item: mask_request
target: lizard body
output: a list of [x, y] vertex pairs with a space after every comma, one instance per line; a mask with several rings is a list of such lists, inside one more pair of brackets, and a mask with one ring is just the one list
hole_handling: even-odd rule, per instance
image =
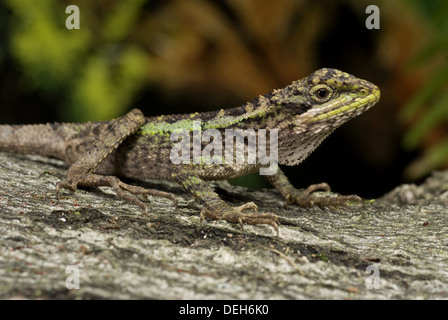
[[[277, 216], [271, 213], [244, 212], [248, 209], [256, 210], [255, 204], [251, 203], [235, 208], [225, 203], [204, 181], [234, 178], [256, 171], [265, 166], [258, 158], [255, 163], [218, 163], [205, 164], [203, 159], [198, 163], [174, 164], [170, 157], [172, 149], [176, 143], [170, 138], [175, 130], [183, 129], [193, 137], [194, 122], [199, 120], [200, 130], [212, 129], [224, 136], [229, 129], [257, 129], [278, 130], [278, 164], [297, 165], [307, 157], [321, 142], [339, 126], [370, 108], [379, 100], [380, 91], [375, 85], [335, 69], [320, 69], [309, 76], [258, 98], [240, 107], [201, 113], [146, 117], [136, 108], [123, 117], [110, 121], [69, 124], [71, 123], [31, 125], [0, 125], [0, 151], [51, 156], [64, 160], [69, 166], [66, 179], [57, 184], [57, 195], [62, 187], [74, 191], [79, 186], [111, 186], [120, 197], [147, 210], [147, 205], [136, 195], [149, 195], [167, 197], [175, 202], [174, 196], [168, 193], [124, 184], [116, 176], [138, 179], [167, 179], [176, 181], [204, 205], [200, 218], [224, 219], [230, 222], [272, 225], [277, 232]], [[311, 192], [322, 189], [329, 190], [328, 185], [324, 184], [310, 186], [306, 191], [301, 193], [294, 188], [279, 168], [276, 173], [265, 177], [282, 193], [288, 202], [306, 206], [317, 205], [344, 205], [348, 200], [361, 201], [358, 196], [341, 196], [334, 198], [320, 198], [311, 196]], [[243, 153], [248, 151], [246, 138], [243, 145]], [[207, 146], [207, 142], [201, 141], [201, 147]], [[222, 155], [226, 151], [222, 143]], [[233, 155], [238, 151], [233, 148]]]

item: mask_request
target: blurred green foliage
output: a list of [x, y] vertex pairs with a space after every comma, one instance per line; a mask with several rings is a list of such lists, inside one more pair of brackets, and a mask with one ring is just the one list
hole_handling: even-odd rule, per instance
[[[422, 145], [425, 139], [435, 130], [448, 127], [448, 11], [448, 2], [443, 0], [421, 1], [413, 0], [415, 5], [426, 19], [431, 27], [432, 36], [427, 45], [409, 64], [411, 70], [418, 68], [427, 68], [431, 70], [429, 79], [410, 100], [400, 113], [401, 120], [405, 122], [415, 121], [404, 137], [403, 142], [406, 149], [414, 149]], [[448, 163], [448, 131], [442, 129], [444, 137], [431, 144], [424, 153], [406, 168], [405, 175], [411, 180], [423, 177], [432, 170]]]
[[[125, 1], [118, 1], [111, 10], [107, 10], [107, 15], [100, 24], [89, 14], [94, 8], [80, 11], [81, 29], [68, 30], [65, 26], [65, 19], [70, 15], [65, 13], [65, 7], [78, 2], [68, 3], [56, 0], [35, 1], [31, 0], [8, 0], [7, 5], [12, 12], [11, 25], [11, 53], [21, 65], [28, 82], [33, 88], [50, 94], [64, 91], [66, 98], [62, 107], [64, 111], [63, 116], [72, 121], [102, 120], [121, 115], [126, 111], [133, 97], [143, 84], [148, 62], [144, 52], [135, 45], [122, 41], [134, 27], [136, 16], [144, 2], [143, 0]], [[93, 3], [79, 1], [86, 7], [94, 7]]]
[[37, 89], [41, 89], [53, 91], [59, 89], [60, 85], [75, 75], [73, 65], [77, 65], [88, 50], [87, 46], [90, 39], [89, 33], [82, 30], [78, 32], [68, 33], [66, 29], [60, 28], [65, 25], [64, 17], [57, 12], [65, 12], [64, 8], [55, 0], [41, 2], [22, 0], [18, 1], [8, 0], [7, 4], [14, 14], [12, 23], [11, 48], [12, 54], [21, 64], [25, 75]]

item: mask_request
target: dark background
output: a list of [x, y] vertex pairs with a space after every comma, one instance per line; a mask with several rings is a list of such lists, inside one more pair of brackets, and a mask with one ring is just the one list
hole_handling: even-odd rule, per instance
[[[380, 196], [400, 183], [422, 181], [433, 169], [446, 167], [447, 124], [448, 100], [445, 105], [436, 102], [446, 100], [448, 78], [443, 77], [443, 71], [447, 69], [447, 23], [448, 7], [445, 1], [303, 1], [287, 0], [265, 1], [248, 0], [188, 1], [117, 1], [112, 0], [90, 1], [25, 0], [0, 2], [0, 123], [33, 123], [63, 121], [90, 121], [112, 119], [137, 106], [147, 115], [196, 112], [233, 107], [301, 78], [322, 67], [337, 68], [374, 83], [380, 87], [382, 94], [380, 102], [372, 109], [341, 127], [299, 166], [283, 168], [294, 185], [302, 189], [312, 183], [328, 182], [336, 192], [371, 198]], [[75, 3], [80, 9], [81, 22], [79, 30], [67, 30], [65, 7]], [[380, 10], [380, 30], [368, 30], [365, 25], [367, 5], [376, 4]], [[267, 184], [253, 176], [237, 181], [254, 189]]]

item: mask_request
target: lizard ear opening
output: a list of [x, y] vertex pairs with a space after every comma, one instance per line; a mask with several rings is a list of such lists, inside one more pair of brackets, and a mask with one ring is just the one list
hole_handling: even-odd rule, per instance
[[304, 113], [310, 109], [311, 105], [309, 105], [302, 103], [297, 102], [293, 99], [290, 101], [285, 101], [281, 103], [282, 108], [284, 108], [288, 109], [288, 113], [292, 115], [299, 115]]

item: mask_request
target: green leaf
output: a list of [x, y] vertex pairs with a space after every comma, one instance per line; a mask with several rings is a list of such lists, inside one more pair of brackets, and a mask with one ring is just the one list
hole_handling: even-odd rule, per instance
[[446, 64], [433, 75], [431, 79], [406, 105], [402, 110], [399, 115], [400, 120], [404, 122], [410, 120], [425, 104], [429, 100], [435, 96], [438, 90], [442, 88], [442, 86], [446, 84], [448, 80], [448, 64]]
[[423, 177], [429, 173], [433, 170], [442, 166], [447, 161], [448, 157], [448, 137], [442, 141], [426, 151], [420, 158], [413, 162], [405, 169], [404, 174], [408, 179], [415, 180]]
[[448, 119], [448, 95], [443, 95], [436, 103], [427, 109], [426, 113], [424, 113], [417, 123], [408, 131], [404, 137], [403, 143], [405, 148], [410, 149], [415, 148], [422, 139], [424, 135], [434, 128]]

